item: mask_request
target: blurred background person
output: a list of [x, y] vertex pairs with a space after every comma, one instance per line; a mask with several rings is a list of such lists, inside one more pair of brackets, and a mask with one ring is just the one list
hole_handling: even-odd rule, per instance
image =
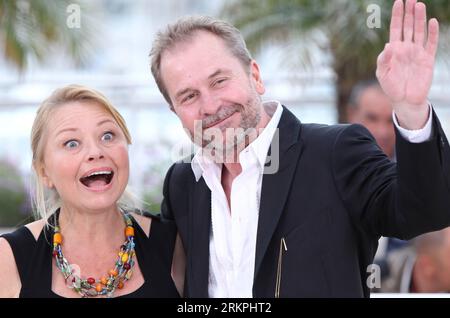
[[[374, 137], [382, 150], [391, 160], [395, 161], [395, 133], [392, 115], [392, 107], [388, 98], [381, 88], [376, 78], [370, 79], [358, 82], [353, 88], [350, 95], [348, 108], [348, 118], [350, 123], [358, 123], [366, 127]], [[396, 249], [407, 245], [407, 241], [394, 238], [386, 238], [384, 237], [379, 240], [379, 245], [374, 262], [380, 266], [382, 278], [387, 274], [387, 257], [389, 253]]]
[[375, 138], [378, 144], [386, 155], [391, 159], [395, 161], [395, 134], [392, 115], [392, 107], [388, 98], [383, 91], [375, 78], [370, 80], [362, 81], [355, 85], [350, 95], [348, 111], [348, 118], [350, 123], [357, 123], [361, 124], [367, 128]]
[[433, 232], [422, 235], [412, 240], [410, 246], [406, 248], [396, 250], [389, 255], [387, 259], [388, 267], [388, 275], [381, 280], [381, 288], [376, 291], [387, 293], [446, 293], [450, 292], [450, 227], [439, 231]]

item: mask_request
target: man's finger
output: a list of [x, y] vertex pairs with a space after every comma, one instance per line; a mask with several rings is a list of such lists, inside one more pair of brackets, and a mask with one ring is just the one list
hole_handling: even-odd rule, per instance
[[426, 7], [424, 3], [419, 2], [415, 6], [415, 11], [414, 32], [414, 42], [421, 45], [424, 45], [425, 38], [426, 18]]
[[439, 35], [439, 25], [438, 20], [434, 18], [429, 21], [428, 26], [428, 38], [426, 46], [426, 50], [430, 55], [435, 56], [438, 47]]
[[415, 5], [417, 1], [418, 0], [408, 0], [406, 1], [405, 10], [405, 15], [403, 27], [403, 41], [410, 42], [413, 40], [414, 22], [414, 15]]
[[403, 0], [396, 0], [393, 6], [391, 19], [390, 30], [390, 42], [402, 41], [403, 18], [404, 14], [404, 7]]

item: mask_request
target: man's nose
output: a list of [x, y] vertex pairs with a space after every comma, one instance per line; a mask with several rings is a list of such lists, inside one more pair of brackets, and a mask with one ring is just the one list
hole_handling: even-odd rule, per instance
[[206, 92], [208, 93], [203, 93], [201, 97], [201, 104], [200, 111], [202, 116], [206, 116], [216, 114], [217, 111], [220, 107], [220, 100], [216, 95]]

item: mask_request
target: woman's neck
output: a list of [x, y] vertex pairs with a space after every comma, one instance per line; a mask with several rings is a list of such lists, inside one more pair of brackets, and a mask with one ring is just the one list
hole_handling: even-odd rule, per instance
[[125, 228], [125, 223], [119, 210], [116, 206], [100, 211], [83, 211], [76, 208], [63, 205], [60, 210], [59, 221], [59, 226], [62, 234], [66, 242], [75, 242], [78, 244], [88, 244], [92, 246], [104, 246], [110, 245], [107, 243], [116, 243], [119, 237], [119, 241], [124, 239], [123, 229]]

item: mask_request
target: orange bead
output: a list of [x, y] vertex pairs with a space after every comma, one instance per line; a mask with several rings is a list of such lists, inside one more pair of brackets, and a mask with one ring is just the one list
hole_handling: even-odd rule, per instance
[[127, 226], [125, 230], [125, 236], [129, 237], [130, 236], [134, 236], [134, 228], [130, 226]]
[[55, 233], [53, 237], [53, 240], [54, 244], [61, 244], [62, 242], [62, 235], [59, 233]]
[[118, 275], [118, 274], [117, 270], [113, 269], [109, 271], [109, 275], [114, 276], [114, 277]]
[[107, 285], [107, 278], [106, 277], [102, 277], [100, 281], [101, 281], [101, 284], [106, 285]]
[[122, 289], [124, 287], [124, 283], [121, 281], [120, 281], [117, 287], [119, 288], [117, 289]]
[[97, 292], [101, 292], [103, 288], [102, 284], [98, 283], [95, 288]]

